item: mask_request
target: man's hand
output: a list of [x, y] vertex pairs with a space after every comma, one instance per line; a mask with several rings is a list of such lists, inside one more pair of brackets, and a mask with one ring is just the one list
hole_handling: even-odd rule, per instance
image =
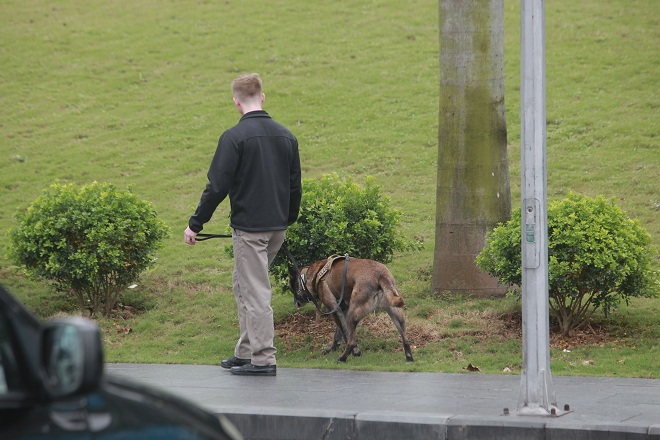
[[197, 234], [197, 233], [193, 231], [192, 231], [188, 226], [184, 232], [184, 241], [186, 244], [193, 245], [197, 242], [195, 238]]

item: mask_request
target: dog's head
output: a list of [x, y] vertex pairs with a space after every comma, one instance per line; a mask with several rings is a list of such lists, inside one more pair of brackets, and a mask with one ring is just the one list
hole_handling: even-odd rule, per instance
[[299, 271], [291, 267], [289, 269], [289, 285], [294, 297], [294, 303], [297, 307], [301, 307], [311, 301], [311, 295], [306, 286], [306, 282], [305, 278], [308, 267], [302, 267]]

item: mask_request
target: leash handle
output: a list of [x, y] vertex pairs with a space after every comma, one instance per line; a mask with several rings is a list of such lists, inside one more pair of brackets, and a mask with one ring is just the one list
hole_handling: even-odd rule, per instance
[[214, 238], [232, 238], [232, 235], [228, 234], [216, 234], [198, 233], [195, 237], [195, 241], [205, 241]]

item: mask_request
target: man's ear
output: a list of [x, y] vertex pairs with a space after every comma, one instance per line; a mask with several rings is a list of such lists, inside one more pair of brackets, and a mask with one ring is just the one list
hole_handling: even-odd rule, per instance
[[234, 96], [233, 100], [235, 107], [240, 114], [244, 114], [242, 112], [241, 104], [240, 101], [236, 98]]
[[265, 93], [262, 93], [261, 100], [262, 105], [265, 101]]

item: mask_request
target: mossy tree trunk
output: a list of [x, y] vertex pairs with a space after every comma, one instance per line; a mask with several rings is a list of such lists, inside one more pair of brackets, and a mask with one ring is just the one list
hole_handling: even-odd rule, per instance
[[449, 291], [471, 295], [488, 296], [502, 293], [505, 289], [492, 277], [477, 267], [474, 260], [485, 244], [485, 234], [500, 222], [510, 219], [511, 204], [507, 152], [507, 136], [505, 115], [503, 63], [504, 49], [504, 11], [503, 0], [439, 0], [440, 40], [439, 146], [437, 183], [435, 247], [432, 286], [432, 292]]

